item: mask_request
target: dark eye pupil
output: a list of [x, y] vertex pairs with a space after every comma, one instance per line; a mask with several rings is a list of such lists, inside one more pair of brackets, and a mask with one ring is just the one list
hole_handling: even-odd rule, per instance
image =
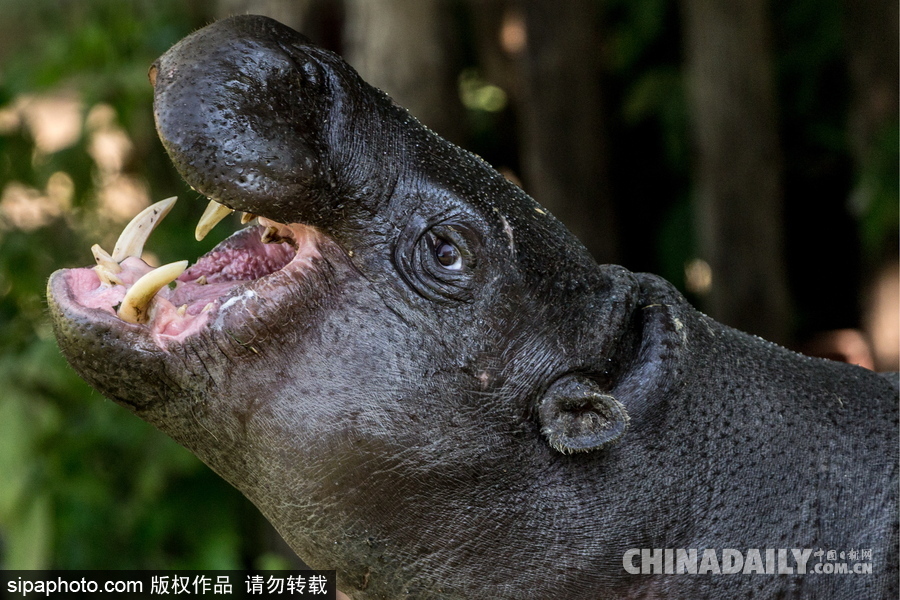
[[438, 261], [442, 266], [449, 267], [456, 263], [459, 258], [459, 253], [456, 247], [444, 241], [439, 241], [436, 246], [435, 255]]

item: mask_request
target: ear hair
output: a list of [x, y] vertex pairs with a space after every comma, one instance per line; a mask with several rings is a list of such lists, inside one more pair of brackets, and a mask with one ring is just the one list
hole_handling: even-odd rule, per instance
[[595, 381], [581, 374], [567, 374], [554, 382], [547, 391], [539, 404], [538, 412], [542, 427], [541, 431], [553, 448], [560, 452], [568, 454], [595, 450], [615, 443], [626, 430], [629, 418], [626, 408], [611, 395], [602, 391]]

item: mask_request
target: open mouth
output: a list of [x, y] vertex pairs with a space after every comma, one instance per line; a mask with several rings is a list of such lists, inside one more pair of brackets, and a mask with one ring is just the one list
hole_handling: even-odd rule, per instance
[[[123, 230], [111, 254], [96, 244], [91, 248], [97, 264], [92, 268], [71, 269], [66, 278], [70, 301], [98, 317], [112, 316], [145, 330], [161, 347], [180, 342], [203, 329], [239, 299], [256, 293], [257, 288], [277, 286], [280, 282], [267, 280], [285, 276], [296, 279], [315, 267], [322, 235], [315, 229], [301, 224], [284, 225], [258, 216], [259, 226], [242, 229], [225, 240], [191, 266], [184, 260], [153, 268], [142, 259], [143, 248], [152, 231], [173, 207], [175, 197], [156, 203], [138, 214]], [[196, 236], [199, 241], [219, 222], [234, 211], [211, 200], [197, 227]], [[258, 217], [245, 213], [241, 222], [247, 224]]]

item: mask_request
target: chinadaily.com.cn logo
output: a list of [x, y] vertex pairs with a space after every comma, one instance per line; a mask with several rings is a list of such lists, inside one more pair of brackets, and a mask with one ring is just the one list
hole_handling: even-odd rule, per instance
[[674, 575], [685, 574], [702, 575], [739, 574], [779, 575], [803, 574], [807, 573], [859, 575], [872, 574], [873, 549], [867, 549], [843, 551], [818, 549], [720, 549], [627, 549], [623, 555], [622, 564], [625, 571], [631, 574], [665, 574]]

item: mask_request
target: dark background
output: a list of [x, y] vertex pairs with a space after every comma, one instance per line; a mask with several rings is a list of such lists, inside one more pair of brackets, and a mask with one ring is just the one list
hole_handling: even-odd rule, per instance
[[229, 233], [223, 224], [199, 245], [191, 234], [206, 202], [184, 185], [167, 160], [154, 132], [147, 69], [154, 59], [186, 34], [220, 16], [253, 11], [278, 18], [342, 55], [370, 82], [386, 90], [432, 129], [481, 155], [521, 185], [568, 225], [600, 260], [666, 276], [703, 310], [724, 322], [797, 349], [889, 370], [898, 369], [898, 8], [895, 0], [786, 0], [770, 3], [757, 0], [392, 0], [0, 1], [0, 236], [0, 567], [9, 568], [277, 568], [289, 565], [284, 548], [253, 507], [185, 450], [85, 386], [60, 358], [46, 315], [44, 286], [55, 268], [90, 265], [93, 242], [110, 249], [126, 221], [148, 203], [177, 194], [182, 200], [148, 243], [148, 251], [162, 263], [199, 256]]

